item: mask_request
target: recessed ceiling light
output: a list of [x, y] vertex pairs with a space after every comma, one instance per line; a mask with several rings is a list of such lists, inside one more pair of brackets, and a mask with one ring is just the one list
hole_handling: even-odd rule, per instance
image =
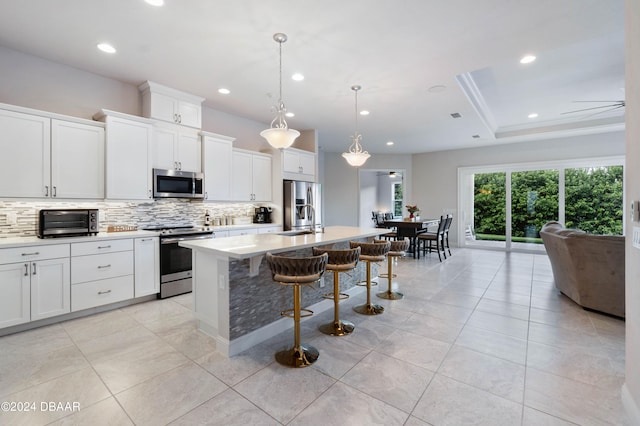
[[370, 112], [366, 110], [362, 110], [361, 112], [360, 110], [360, 115], [361, 115], [365, 116], [370, 114]]
[[476, 134], [472, 135], [472, 138], [477, 139], [481, 138], [480, 137], [480, 135]]
[[292, 112], [289, 112], [285, 113], [285, 116], [290, 117], [290, 118], [295, 116], [296, 115]]
[[537, 118], [538, 116], [538, 114], [536, 113], [532, 113], [528, 115], [528, 118], [532, 119], [533, 118]]
[[115, 53], [116, 51], [116, 49], [111, 45], [107, 43], [101, 43], [97, 45], [97, 47], [98, 49], [106, 53]]
[[159, 7], [164, 5], [164, 0], [146, 0], [144, 1], [150, 5], [154, 6]]
[[230, 94], [230, 90], [225, 88], [220, 88], [219, 90], [218, 88], [218, 93], [223, 94]]
[[394, 142], [393, 141], [390, 141], [386, 142], [387, 147], [388, 146], [390, 146], [394, 145]]
[[532, 62], [536, 60], [536, 56], [532, 55], [527, 55], [523, 57], [522, 57], [520, 61], [521, 64], [527, 64]]
[[300, 73], [296, 73], [292, 75], [292, 79], [295, 81], [303, 81], [304, 79], [304, 75]]

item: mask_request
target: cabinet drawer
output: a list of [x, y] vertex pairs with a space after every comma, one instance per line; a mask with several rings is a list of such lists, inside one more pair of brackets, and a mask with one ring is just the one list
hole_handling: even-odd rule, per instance
[[71, 244], [71, 256], [79, 256], [99, 254], [124, 251], [133, 250], [133, 239], [123, 239], [121, 240], [112, 240], [75, 243]]
[[104, 279], [133, 274], [133, 251], [125, 251], [100, 255], [73, 257], [71, 259], [71, 283], [76, 284], [91, 281]]
[[133, 275], [119, 277], [73, 285], [71, 291], [71, 310], [76, 311], [129, 299], [134, 298], [134, 288]]
[[51, 245], [30, 246], [0, 249], [0, 264], [16, 263], [58, 258], [68, 257], [70, 252], [69, 244], [55, 244]]

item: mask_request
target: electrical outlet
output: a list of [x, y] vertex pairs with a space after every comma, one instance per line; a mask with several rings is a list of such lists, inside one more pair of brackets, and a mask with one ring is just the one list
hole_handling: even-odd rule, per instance
[[222, 274], [220, 274], [218, 280], [219, 289], [221, 290], [225, 290], [226, 289], [225, 280], [225, 276]]
[[106, 220], [106, 212], [104, 210], [100, 210], [99, 212], [99, 216], [98, 218], [99, 222], [100, 222], [104, 223]]
[[632, 243], [633, 247], [640, 249], [640, 227], [633, 227]]

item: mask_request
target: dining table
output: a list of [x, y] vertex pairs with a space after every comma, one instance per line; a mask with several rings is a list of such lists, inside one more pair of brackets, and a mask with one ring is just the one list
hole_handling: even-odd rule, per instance
[[415, 259], [418, 251], [416, 243], [418, 235], [423, 232], [426, 232], [429, 226], [438, 225], [440, 219], [421, 219], [407, 220], [396, 219], [392, 220], [384, 220], [384, 226], [388, 228], [395, 228], [397, 233], [397, 239], [399, 240], [407, 238], [410, 240], [410, 246], [408, 252], [412, 254]]

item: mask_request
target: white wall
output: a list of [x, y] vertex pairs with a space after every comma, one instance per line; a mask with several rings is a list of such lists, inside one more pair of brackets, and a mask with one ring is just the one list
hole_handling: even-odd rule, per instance
[[[359, 185], [359, 177], [358, 168], [349, 166], [340, 153], [324, 152], [324, 194], [326, 226], [335, 225], [360, 226], [360, 209], [358, 202]], [[387, 155], [373, 154], [360, 170], [404, 170], [405, 194], [411, 194], [411, 155]], [[371, 221], [368, 216], [361, 225], [366, 227]]]
[[91, 119], [94, 114], [103, 108], [134, 115], [141, 115], [141, 103], [138, 88], [133, 84], [128, 84], [29, 55], [0, 46], [0, 102], [87, 119]]
[[[413, 193], [407, 203], [419, 205], [423, 218], [436, 218], [445, 213], [453, 213], [456, 218], [457, 206], [457, 167], [558, 160], [567, 159], [624, 155], [624, 131], [615, 133], [601, 134], [541, 141], [515, 143], [485, 147], [413, 155]], [[454, 218], [450, 235], [450, 242], [457, 245], [458, 223]]]
[[378, 178], [375, 172], [360, 171], [360, 177], [360, 217], [359, 222], [362, 227], [375, 227], [371, 217], [372, 217], [371, 212], [378, 210]]
[[[88, 119], [101, 109], [108, 109], [133, 115], [142, 115], [141, 97], [137, 85], [142, 83], [129, 84], [5, 48], [0, 45], [0, 103], [10, 104]], [[270, 124], [258, 122], [205, 107], [203, 111], [203, 130], [234, 137], [234, 146], [241, 148], [260, 151], [270, 148], [266, 141], [258, 134]], [[271, 112], [267, 110], [264, 115], [266, 120], [271, 120]]]
[[[640, 112], [640, 3], [636, 0], [625, 0], [625, 35], [626, 87], [625, 91], [626, 103], [626, 149], [627, 153], [625, 175], [625, 188], [627, 200], [640, 200], [640, 124], [638, 120]], [[631, 238], [627, 238], [625, 251], [626, 313], [626, 366], [625, 383], [622, 394], [626, 410], [632, 424], [640, 424], [640, 356], [640, 280], [640, 250], [632, 247]], [[640, 226], [638, 222], [627, 221], [626, 235], [632, 235], [632, 228]]]

